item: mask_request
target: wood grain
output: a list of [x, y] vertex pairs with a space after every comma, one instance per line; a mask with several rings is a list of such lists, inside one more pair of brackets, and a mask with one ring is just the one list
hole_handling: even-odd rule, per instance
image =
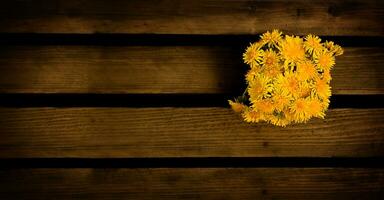
[[173, 168], [147, 169], [86, 169], [13, 169], [0, 171], [0, 199], [71, 199], [75, 198], [88, 199], [198, 199], [349, 199], [382, 199], [384, 195], [383, 189], [384, 181], [384, 169], [378, 169], [304, 168], [232, 168], [226, 169], [210, 168], [202, 169], [196, 168], [190, 169], [186, 168], [178, 169]]
[[336, 58], [336, 65], [332, 72], [332, 80], [331, 84], [332, 88], [334, 94], [384, 94], [384, 69], [383, 64], [384, 62], [380, 59], [384, 59], [384, 48], [375, 48], [365, 47], [363, 48], [345, 48], [345, 53], [341, 56]]
[[28, 0], [14, 1], [6, 0], [0, 8], [0, 32], [15, 33], [23, 32], [38, 33], [140, 33], [167, 34], [254, 34], [277, 28], [292, 34], [303, 34], [312, 33], [320, 35], [359, 35], [382, 36], [384, 32], [383, 21], [384, 15], [383, 11], [384, 5], [382, 0], [349, 0], [325, 1], [319, 0], [313, 1], [295, 0], [291, 1], [235, 0], [168, 0], [158, 1], [154, 0], [144, 1], [138, 0], [128, 1], [120, 0], [116, 1], [96, 0], [36, 0], [32, 1]]
[[124, 47], [67, 46], [43, 46], [39, 47], [11, 47], [3, 48], [0, 57], [0, 92], [12, 93], [14, 92], [25, 93], [219, 93], [228, 92], [241, 84], [243, 76], [240, 69], [241, 57], [234, 58], [237, 53], [229, 48], [207, 47]]
[[[159, 47], [139, 46], [8, 46], [2, 46], [0, 50], [0, 92], [5, 93], [129, 93], [133, 94], [142, 93], [180, 93], [197, 94], [241, 93], [240, 89], [244, 87], [244, 74], [247, 66], [242, 63], [241, 50], [230, 46], [165, 46]], [[334, 94], [384, 94], [384, 52], [382, 47], [347, 47], [343, 56], [338, 57], [334, 68], [332, 86]]]
[[384, 109], [340, 109], [330, 110], [325, 120], [315, 119], [306, 124], [295, 125], [284, 128], [280, 128], [265, 124], [247, 124], [229, 109], [225, 108], [0, 108], [0, 158], [52, 158], [56, 157], [93, 158], [160, 157], [291, 157], [332, 157], [336, 156], [353, 157], [384, 156]]

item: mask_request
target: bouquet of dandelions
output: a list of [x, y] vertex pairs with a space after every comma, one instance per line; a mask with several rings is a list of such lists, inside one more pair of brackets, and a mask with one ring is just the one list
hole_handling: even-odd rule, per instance
[[331, 41], [326, 41], [322, 44], [320, 38], [311, 34], [303, 38], [296, 36], [282, 35], [282, 31], [274, 30], [273, 31], [264, 33], [259, 41], [251, 44], [243, 55], [244, 62], [250, 66], [249, 70], [246, 74], [247, 87], [242, 96], [238, 97], [233, 101], [229, 99], [229, 103], [234, 111], [240, 112], [246, 122], [258, 122], [265, 121], [278, 126], [285, 126], [291, 123], [302, 123], [307, 121], [313, 117], [324, 118], [325, 114], [330, 102], [331, 90], [330, 84], [331, 78], [330, 72], [335, 63], [335, 56], [343, 54], [343, 49]]

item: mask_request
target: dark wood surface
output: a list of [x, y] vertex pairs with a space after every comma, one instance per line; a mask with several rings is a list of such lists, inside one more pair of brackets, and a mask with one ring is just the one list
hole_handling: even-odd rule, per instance
[[[0, 162], [5, 164], [0, 165], [0, 199], [242, 199], [384, 199], [384, 167], [378, 163], [384, 159], [384, 109], [381, 101], [384, 95], [383, 38], [384, 0], [317, 0], [313, 1], [297, 0], [288, 1], [276, 0], [147, 0], [116, 1], [96, 0], [4, 0], [0, 6], [0, 99], [0, 126]], [[246, 67], [242, 62], [242, 53], [249, 42], [253, 42], [259, 34], [276, 28], [290, 34], [300, 35], [315, 34], [334, 41], [345, 48], [344, 55], [337, 57], [332, 79], [333, 101], [325, 119], [314, 119], [307, 123], [280, 128], [265, 124], [248, 124], [222, 104], [227, 98], [216, 99], [229, 94], [241, 94]], [[178, 101], [195, 101], [193, 106]], [[205, 103], [204, 95], [210, 96], [209, 103]], [[262, 164], [263, 159], [272, 159]]]
[[72, 199], [76, 198], [85, 199], [199, 199], [319, 199], [357, 199], [383, 199], [384, 169], [370, 169], [302, 168], [200, 168], [188, 169], [182, 168], [176, 169], [172, 168], [146, 169], [86, 169], [17, 169], [0, 171], [0, 180], [6, 182], [0, 189], [0, 198], [5, 199]]
[[251, 34], [260, 33], [271, 29], [278, 28], [290, 34], [305, 34], [312, 33], [320, 35], [344, 35], [353, 36], [357, 35], [374, 36], [381, 36], [384, 32], [382, 20], [384, 16], [382, 11], [383, 1], [377, 0], [357, 0], [317, 1], [295, 0], [291, 1], [235, 0], [214, 0], [208, 1], [202, 0], [144, 1], [140, 0], [128, 1], [120, 0], [116, 1], [94, 0], [44, 0], [32, 1], [24, 0], [18, 1], [6, 0], [0, 8], [0, 32], [10, 32], [17, 33], [21, 32], [44, 33], [143, 33], [166, 34]]
[[[2, 46], [0, 50], [0, 92], [5, 93], [127, 93], [131, 94], [146, 93], [199, 93], [217, 94], [222, 93], [235, 93], [243, 87], [244, 74], [247, 66], [242, 63], [241, 52], [228, 46], [217, 47], [205, 46], [120, 46]], [[384, 94], [384, 66], [384, 52], [382, 47], [345, 47], [345, 55], [337, 57], [337, 63], [332, 73], [333, 79], [332, 84], [333, 94]]]
[[281, 157], [285, 156], [292, 157], [368, 157], [384, 155], [384, 109], [338, 109], [330, 110], [325, 120], [315, 119], [306, 124], [296, 125], [285, 128], [279, 128], [264, 124], [248, 124], [229, 109], [225, 108], [0, 108], [0, 158], [32, 158], [49, 157], [112, 158], [137, 157], [226, 157]]

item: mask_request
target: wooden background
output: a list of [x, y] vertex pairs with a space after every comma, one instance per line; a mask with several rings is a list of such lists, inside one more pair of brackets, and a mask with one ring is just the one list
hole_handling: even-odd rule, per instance
[[[240, 0], [133, 0], [129, 1], [83, 0], [5, 0], [0, 7], [0, 199], [152, 199], [157, 198], [206, 199], [384, 199], [384, 147], [384, 51], [384, 2], [380, 0], [288, 1]], [[288, 34], [304, 35], [311, 33], [333, 41], [345, 48], [345, 54], [337, 58], [332, 80], [333, 98], [325, 120], [315, 119], [307, 123], [280, 128], [265, 124], [247, 124], [227, 107], [226, 100], [241, 93], [244, 86], [243, 75], [247, 67], [242, 63], [241, 55], [248, 43], [257, 40], [259, 34], [276, 27]]]

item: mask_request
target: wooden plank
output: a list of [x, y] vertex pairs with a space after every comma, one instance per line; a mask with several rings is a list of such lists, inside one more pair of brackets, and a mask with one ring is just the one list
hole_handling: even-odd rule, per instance
[[384, 48], [372, 48], [366, 47], [364, 48], [345, 48], [345, 54], [341, 56], [336, 58], [337, 63], [332, 72], [333, 78], [331, 84], [334, 94], [384, 94], [384, 72], [383, 63], [382, 59], [384, 55]]
[[[0, 92], [11, 93], [117, 93], [222, 93], [231, 91], [242, 82], [243, 75], [238, 65], [241, 61], [241, 57], [234, 58], [237, 53], [229, 48], [209, 47], [107, 47], [81, 46], [46, 46], [34, 47], [29, 46], [25, 47], [8, 47], [3, 49], [0, 58]], [[225, 59], [226, 55], [234, 59]], [[237, 75], [235, 80], [234, 75]]]
[[334, 199], [382, 199], [384, 195], [384, 169], [308, 168], [214, 168], [203, 169], [195, 168], [187, 168], [179, 169], [175, 168], [145, 169], [92, 169], [85, 168], [81, 169], [22, 169], [0, 170], [1, 185], [0, 190], [0, 198], [5, 199], [70, 199], [74, 198], [89, 199], [200, 199]]
[[[142, 93], [200, 93], [212, 94], [227, 93], [241, 93], [240, 88], [244, 86], [244, 74], [247, 67], [242, 62], [240, 49], [235, 49], [229, 46], [164, 46], [160, 47], [138, 46], [6, 46], [0, 48], [0, 92], [5, 93], [129, 93], [133, 94]], [[382, 47], [346, 47], [344, 55], [337, 58], [337, 63], [333, 72], [332, 88], [334, 94], [384, 94], [384, 52]]]
[[315, 119], [306, 124], [295, 125], [282, 128], [264, 124], [247, 124], [229, 109], [225, 108], [0, 108], [0, 158], [50, 158], [54, 157], [95, 158], [160, 157], [282, 157], [332, 157], [337, 156], [354, 157], [384, 156], [384, 109], [338, 109], [330, 110], [325, 120]]
[[382, 20], [384, 16], [383, 10], [384, 6], [383, 1], [377, 0], [348, 0], [326, 1], [319, 0], [313, 1], [295, 0], [291, 1], [237, 0], [213, 0], [209, 1], [201, 0], [178, 0], [158, 1], [154, 0], [144, 1], [138, 0], [128, 1], [120, 0], [116, 1], [96, 0], [39, 0], [31, 1], [27, 0], [15, 1], [8, 0], [4, 2], [0, 8], [0, 32], [64, 33], [130, 33], [177, 34], [252, 34], [259, 33], [272, 29], [278, 28], [288, 33], [303, 34], [313, 33], [321, 35], [360, 35], [381, 36], [384, 32]]

